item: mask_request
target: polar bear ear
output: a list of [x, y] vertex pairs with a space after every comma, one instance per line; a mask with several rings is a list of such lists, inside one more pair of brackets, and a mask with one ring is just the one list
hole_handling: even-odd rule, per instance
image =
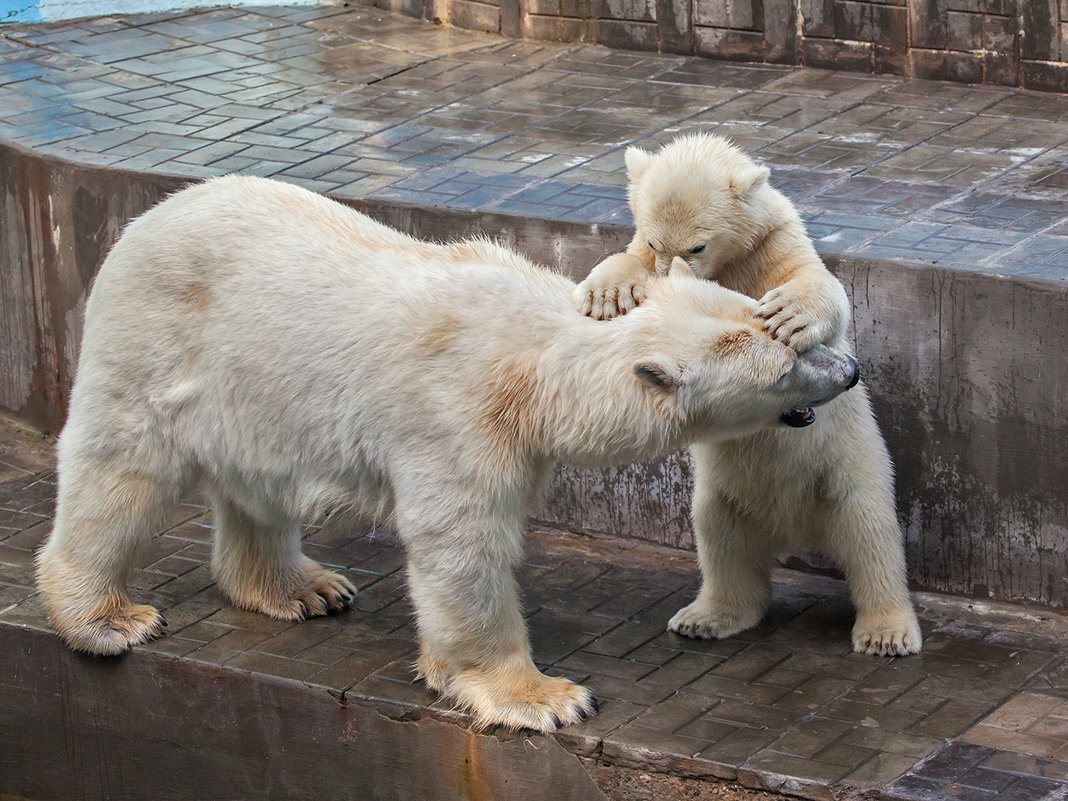
[[677, 363], [667, 357], [655, 356], [635, 364], [633, 369], [636, 376], [645, 383], [656, 388], [671, 391], [678, 387], [682, 380], [682, 369]]
[[635, 146], [627, 148], [624, 155], [628, 176], [631, 181], [637, 181], [646, 171], [652, 158], [652, 154]]
[[768, 178], [770, 171], [766, 166], [754, 164], [738, 174], [732, 177], [730, 184], [731, 191], [737, 196], [741, 196], [749, 192], [762, 183]]

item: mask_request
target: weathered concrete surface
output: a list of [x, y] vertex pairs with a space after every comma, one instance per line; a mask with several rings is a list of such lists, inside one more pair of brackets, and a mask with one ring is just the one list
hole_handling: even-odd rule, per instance
[[1046, 0], [902, 0], [893, 3], [876, 0], [717, 0], [643, 0], [639, 2], [567, 2], [539, 0], [439, 0], [433, 3], [399, 3], [394, 0], [374, 0], [374, 5], [467, 28], [529, 38], [574, 42], [594, 42], [613, 47], [676, 53], [695, 53], [713, 58], [906, 75], [971, 83], [1014, 85], [1060, 92], [1068, 90], [1068, 63], [1061, 48], [1063, 26], [1068, 25], [1068, 7]]
[[[1068, 417], [1062, 412], [1068, 381], [1068, 296], [1062, 283], [840, 256], [825, 250], [823, 256], [853, 297], [855, 343], [898, 471], [899, 510], [908, 536], [909, 565], [915, 587], [1068, 606], [1068, 463], [1062, 449], [1068, 438]], [[0, 315], [0, 404], [52, 432], [61, 426], [80, 336], [81, 311], [92, 275], [124, 223], [185, 181], [177, 178], [78, 165], [0, 144], [0, 176], [6, 234], [0, 256], [4, 301]], [[677, 547], [693, 547], [688, 517], [691, 478], [686, 463], [671, 458], [664, 463], [590, 472], [562, 468], [536, 517], [564, 529], [639, 538]], [[398, 206], [384, 200], [347, 201], [390, 224], [424, 238], [452, 238], [478, 232], [498, 236], [538, 260], [577, 277], [604, 254], [619, 249], [630, 237], [624, 227], [554, 221], [456, 209]]]
[[86, 171], [59, 159], [40, 156], [10, 143], [0, 145], [0, 223], [3, 227], [0, 250], [0, 358], [4, 373], [0, 388], [0, 407], [13, 411], [46, 430], [57, 432], [65, 413], [81, 338], [83, 308], [91, 278], [124, 225], [165, 194], [188, 182], [166, 176], [147, 180], [123, 171]]
[[365, 702], [346, 703], [322, 687], [140, 651], [114, 661], [74, 655], [51, 634], [4, 624], [0, 628], [0, 730], [0, 791], [41, 801], [138, 801], [186, 801], [197, 798], [242, 801], [395, 799], [399, 801], [519, 801], [555, 797], [585, 801], [605, 801], [605, 796], [577, 759], [552, 738], [484, 736], [434, 718], [392, 719]]

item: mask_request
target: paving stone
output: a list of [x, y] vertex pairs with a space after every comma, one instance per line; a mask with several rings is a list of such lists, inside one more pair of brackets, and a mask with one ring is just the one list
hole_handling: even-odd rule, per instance
[[[319, 9], [258, 9], [230, 17], [207, 11], [126, 18], [101, 31], [74, 24], [8, 32], [0, 70], [9, 77], [1, 100], [8, 111], [0, 135], [82, 161], [196, 177], [232, 171], [274, 176], [340, 195], [595, 222], [629, 222], [623, 194], [622, 145], [660, 143], [679, 130], [700, 129], [723, 132], [790, 176], [776, 177], [807, 213], [852, 211], [853, 226], [832, 217], [812, 220], [820, 247], [849, 255], [934, 262], [955, 269], [1016, 270], [1022, 275], [1056, 278], [1068, 271], [1066, 210], [1044, 206], [1039, 199], [1068, 199], [1062, 148], [1068, 140], [1068, 115], [1050, 96], [822, 70], [712, 62], [705, 59], [457, 36], [399, 16], [323, 7]], [[472, 170], [471, 180], [454, 187], [401, 186], [405, 176], [425, 172], [428, 165]], [[861, 4], [845, 4], [835, 24], [860, 33], [872, 22]], [[1000, 242], [997, 232], [1047, 232], [1042, 242]], [[512, 193], [489, 178], [520, 173], [530, 182]], [[965, 207], [978, 193], [994, 200], [969, 212]], [[917, 240], [915, 232], [947, 224], [935, 234]]]

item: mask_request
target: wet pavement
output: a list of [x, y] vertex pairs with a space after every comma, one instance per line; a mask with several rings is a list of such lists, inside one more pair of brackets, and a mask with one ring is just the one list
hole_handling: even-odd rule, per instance
[[[893, 799], [1062, 799], [1068, 791], [1068, 620], [1042, 609], [974, 602], [929, 594], [916, 596], [927, 643], [921, 656], [887, 659], [852, 654], [847, 643], [853, 612], [838, 581], [782, 571], [778, 575], [772, 612], [758, 628], [725, 641], [694, 641], [665, 632], [666, 619], [697, 590], [697, 568], [691, 554], [534, 530], [521, 571], [521, 586], [536, 662], [546, 670], [586, 683], [600, 700], [600, 714], [583, 724], [563, 728], [555, 737], [566, 750], [603, 766], [622, 766], [686, 777], [715, 777], [810, 798], [861, 798], [869, 790]], [[468, 723], [413, 678], [414, 630], [404, 587], [402, 551], [390, 534], [336, 526], [306, 528], [305, 553], [343, 572], [360, 590], [354, 611], [293, 625], [229, 606], [216, 589], [209, 571], [210, 511], [194, 500], [181, 505], [140, 556], [130, 581], [135, 599], [161, 607], [170, 624], [166, 636], [138, 649], [227, 670], [295, 680], [330, 693], [345, 704], [369, 706], [393, 715]], [[32, 579], [32, 556], [50, 529], [56, 486], [46, 442], [0, 425], [0, 626], [18, 642], [48, 628]], [[65, 669], [59, 692], [75, 692], [88, 665], [84, 659]], [[98, 681], [124, 663], [101, 659], [93, 671]]]
[[[338, 197], [590, 223], [628, 223], [622, 153], [628, 144], [655, 145], [680, 131], [707, 130], [725, 134], [773, 167], [773, 180], [800, 208], [821, 251], [856, 258], [933, 263], [943, 267], [1065, 282], [1068, 278], [1068, 101], [1061, 95], [809, 69], [779, 68], [508, 39], [436, 26], [368, 8], [231, 9], [0, 28], [0, 138], [80, 163], [193, 178], [235, 172], [277, 177]], [[723, 642], [695, 642], [664, 632], [667, 618], [697, 591], [697, 569], [691, 554], [534, 531], [521, 577], [535, 657], [546, 669], [586, 682], [602, 702], [599, 716], [556, 735], [566, 749], [601, 764], [733, 780], [812, 798], [858, 797], [866, 791], [901, 799], [1062, 799], [1068, 793], [1068, 621], [1046, 610], [919, 595], [927, 646], [920, 657], [886, 660], [854, 655], [847, 649], [852, 613], [841, 584], [822, 578], [780, 572], [773, 612], [760, 628]], [[211, 513], [194, 499], [179, 508], [144, 553], [131, 580], [137, 598], [165, 609], [170, 633], [143, 650], [231, 670], [302, 681], [352, 703], [464, 722], [410, 677], [415, 643], [399, 548], [389, 533], [309, 526], [305, 546], [308, 555], [343, 571], [361, 590], [355, 611], [294, 625], [233, 609], [216, 592], [208, 567]], [[47, 629], [32, 582], [32, 552], [49, 532], [55, 486], [50, 457], [32, 434], [13, 438], [7, 428], [0, 440], [0, 627]]]
[[0, 26], [0, 138], [83, 163], [193, 177], [235, 172], [273, 176], [341, 197], [596, 223], [627, 222], [622, 152], [629, 144], [654, 145], [681, 131], [708, 130], [727, 135], [774, 168], [774, 182], [799, 205], [822, 252], [864, 258], [918, 261], [958, 269], [1064, 281], [1068, 276], [1068, 104], [1063, 95], [812, 69], [752, 65], [505, 38], [441, 27], [367, 7], [230, 9], [96, 19], [45, 26]]

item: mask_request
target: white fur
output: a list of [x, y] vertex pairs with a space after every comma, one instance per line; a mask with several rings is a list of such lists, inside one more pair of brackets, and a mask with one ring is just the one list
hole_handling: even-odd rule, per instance
[[53, 624], [73, 648], [115, 654], [158, 633], [161, 621], [154, 608], [132, 605], [125, 583], [135, 553], [183, 490], [200, 482], [211, 497], [217, 532], [212, 562], [218, 585], [237, 605], [292, 620], [347, 606], [354, 587], [301, 554], [298, 521], [341, 506], [396, 527], [405, 545], [421, 643], [420, 669], [429, 684], [473, 711], [480, 723], [549, 730], [593, 711], [586, 689], [538, 673], [531, 660], [513, 570], [519, 560], [526, 513], [555, 459], [597, 465], [657, 456], [701, 436], [758, 431], [791, 407], [825, 399], [847, 388], [846, 357], [837, 353], [821, 368], [761, 333], [752, 300], [684, 274], [655, 281], [643, 308], [610, 325], [575, 315], [569, 300], [574, 284], [492, 243], [476, 241], [440, 246], [420, 242], [320, 196], [278, 182], [229, 176], [178, 193], [131, 224], [100, 270], [88, 302], [85, 335], [68, 424], [60, 439], [58, 507], [54, 531], [39, 557], [39, 580]]
[[[770, 565], [776, 552], [807, 545], [828, 553], [845, 571], [858, 612], [852, 638], [855, 651], [889, 655], [919, 652], [923, 640], [908, 596], [903, 541], [894, 510], [892, 465], [872, 413], [866, 390], [861, 386], [820, 409], [817, 422], [806, 430], [772, 429], [736, 441], [704, 442], [692, 448], [696, 477], [693, 519], [704, 584], [696, 601], [671, 618], [670, 629], [697, 637], [727, 637], [758, 624], [771, 602]], [[848, 351], [845, 333], [850, 311], [844, 290], [819, 259], [792, 204], [765, 181], [769, 172], [721, 137], [701, 134], [678, 137], [654, 155], [633, 147], [626, 152], [630, 201], [637, 229], [628, 251], [642, 263], [602, 262], [575, 291], [575, 303], [583, 313], [604, 319], [625, 313], [640, 301], [650, 276], [667, 272], [674, 258], [683, 257], [697, 275], [756, 298], [767, 332], [801, 353], [820, 343]]]

